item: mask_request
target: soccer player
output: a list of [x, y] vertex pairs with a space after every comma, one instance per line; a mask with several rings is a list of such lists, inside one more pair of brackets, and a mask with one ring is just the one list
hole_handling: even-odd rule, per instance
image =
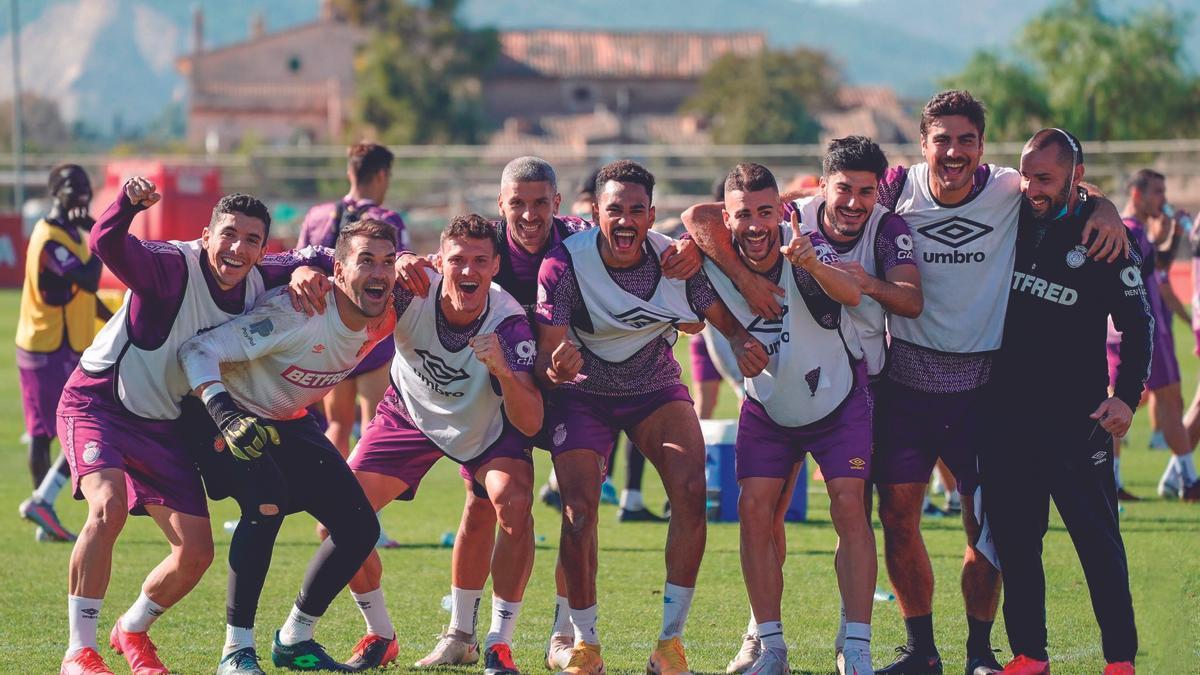
[[[499, 527], [491, 557], [493, 582], [493, 625], [484, 645], [486, 675], [506, 675], [518, 673], [511, 654], [511, 641], [533, 560], [531, 437], [540, 430], [543, 418], [542, 397], [531, 375], [535, 354], [535, 344], [524, 308], [510, 295], [491, 283], [501, 266], [496, 228], [479, 215], [455, 217], [442, 232], [439, 256], [440, 273], [426, 270], [432, 292], [424, 298], [398, 285], [396, 293], [396, 354], [391, 367], [392, 385], [349, 461], [373, 508], [377, 510], [396, 499], [412, 499], [424, 475], [444, 455], [466, 467], [477, 495], [490, 501]], [[356, 668], [378, 667], [380, 648], [394, 634], [381, 592], [382, 562], [374, 551], [349, 585], [367, 623], [367, 632], [348, 664]]]
[[[278, 532], [286, 515], [305, 510], [325, 526], [330, 534], [316, 554], [288, 620], [278, 633], [271, 653], [275, 666], [305, 670], [342, 668], [313, 638], [315, 624], [362, 563], [378, 538], [378, 522], [354, 476], [307, 409], [347, 377], [380, 340], [390, 338], [396, 323], [390, 300], [395, 278], [395, 228], [386, 222], [366, 218], [343, 226], [336, 243], [333, 281], [322, 317], [314, 319], [295, 309], [283, 288], [264, 295], [252, 311], [187, 341], [178, 352], [190, 384], [217, 426], [203, 425], [195, 436], [222, 459], [221, 469], [243, 513], [230, 543], [226, 638], [218, 675], [260, 674], [254, 636], [254, 619]], [[394, 659], [398, 648], [392, 640], [379, 666]]]
[[53, 201], [50, 213], [34, 225], [28, 245], [16, 339], [16, 354], [27, 433], [29, 437], [28, 460], [35, 491], [19, 508], [20, 515], [36, 524], [38, 540], [75, 541], [75, 537], [60, 521], [52, 504], [70, 476], [65, 453], [50, 467], [50, 445], [56, 434], [55, 413], [65, 383], [96, 333], [97, 301], [96, 293], [103, 264], [87, 247], [87, 232], [94, 223], [87, 210], [93, 194], [87, 174], [78, 165], [66, 164], [52, 168], [48, 177], [48, 192]]
[[[965, 672], [977, 675], [1000, 670], [990, 646], [990, 633], [999, 599], [999, 573], [976, 547], [980, 528], [975, 516], [976, 458], [980, 441], [979, 398], [991, 372], [991, 355], [1000, 343], [1021, 198], [1017, 171], [983, 163], [984, 106], [966, 91], [952, 90], [936, 94], [923, 109], [920, 131], [925, 162], [909, 167], [891, 167], [878, 187], [878, 203], [903, 217], [912, 229], [923, 298], [923, 311], [914, 319], [895, 314], [889, 318], [890, 349], [887, 366], [875, 393], [875, 452], [872, 458], [872, 479], [878, 486], [886, 565], [909, 634], [895, 661], [879, 672], [896, 674], [942, 672], [942, 662], [934, 641], [932, 617], [933, 577], [928, 554], [920, 534], [921, 510], [933, 466], [940, 455], [956, 476], [967, 538], [962, 584], [969, 629]], [[692, 231], [697, 243], [733, 279], [756, 314], [767, 319], [780, 319], [779, 288], [723, 256], [708, 234]], [[1113, 260], [1127, 250], [1128, 240], [1114, 205], [1101, 197], [1086, 226], [1089, 256]]]
[[[111, 572], [113, 547], [129, 514], [152, 516], [170, 544], [171, 551], [146, 580], [138, 600], [115, 622], [109, 644], [125, 657], [136, 674], [166, 673], [147, 632], [153, 623], [195, 586], [213, 559], [213, 544], [203, 486], [192, 458], [181, 445], [180, 403], [190, 390], [176, 354], [183, 341], [243, 313], [266, 288], [284, 285], [299, 267], [319, 264], [324, 271], [331, 265], [327, 251], [315, 249], [263, 257], [271, 217], [263, 203], [247, 195], [228, 195], [219, 200], [200, 239], [188, 242], [141, 241], [128, 232], [135, 215], [160, 201], [153, 183], [138, 176], [126, 182], [121, 193], [90, 232], [89, 247], [129, 289], [121, 307], [83, 354], [59, 401], [57, 429], [71, 468], [74, 496], [88, 501], [88, 516], [70, 559], [68, 609], [70, 642], [60, 671], [65, 675], [91, 675], [111, 672], [97, 651], [97, 625]], [[322, 272], [310, 270], [302, 294], [305, 308], [324, 293]]]
[[[1079, 555], [1100, 629], [1106, 675], [1133, 675], [1137, 643], [1126, 556], [1120, 532], [1114, 476], [1110, 462], [1112, 435], [1126, 433], [1147, 375], [1155, 325], [1139, 271], [1140, 255], [1135, 246], [1130, 261], [1107, 262], [1088, 259], [1080, 237], [1093, 202], [1077, 188], [1084, 174], [1083, 154], [1077, 139], [1060, 129], [1042, 129], [1025, 145], [1019, 165], [1024, 200], [1002, 345], [997, 355], [988, 399], [985, 443], [981, 450], [981, 477], [986, 487], [984, 505], [1003, 572], [1005, 624], [1014, 657], [1002, 672], [1014, 675], [1043, 675], [1050, 672], [1046, 626], [1045, 581], [1041, 562], [1042, 540], [1047, 530], [1050, 499], [1054, 501]], [[1123, 335], [1115, 395], [1106, 392], [1104, 345], [1109, 315]]]
[[[1175, 223], [1162, 212], [1166, 199], [1165, 176], [1147, 168], [1133, 173], [1127, 187], [1129, 198], [1124, 211], [1124, 221], [1139, 249], [1142, 259], [1142, 277], [1151, 311], [1154, 317], [1154, 348], [1146, 388], [1149, 394], [1149, 407], [1155, 427], [1160, 430], [1171, 452], [1171, 456], [1158, 484], [1159, 496], [1184, 498], [1190, 501], [1200, 501], [1200, 486], [1194, 461], [1194, 447], [1184, 423], [1184, 412], [1180, 368], [1176, 356], [1172, 328], [1176, 315], [1190, 319], [1171, 289], [1167, 270], [1159, 271], [1155, 246], [1151, 239], [1150, 224], [1165, 220], [1164, 235], [1169, 235]], [[1109, 358], [1114, 376], [1119, 361], [1120, 339], [1119, 335], [1109, 343]]]
[[[782, 207], [776, 179], [764, 166], [751, 163], [736, 166], [725, 181], [725, 203], [693, 207], [688, 214], [694, 220], [719, 209], [742, 265], [785, 288], [783, 320], [765, 321], [753, 314], [731, 280], [710, 259], [705, 268], [719, 296], [746, 330], [762, 336], [770, 359], [760, 375], [746, 380], [736, 446], [742, 567], [762, 652], [746, 673], [781, 675], [789, 671], [781, 617], [783, 542], [776, 541], [774, 520], [795, 465], [811, 452], [821, 468], [831, 500], [831, 517], [841, 543], [835, 567], [847, 619], [847, 636], [841, 668], [845, 673], [871, 673], [870, 618], [876, 572], [875, 542], [866, 515], [864, 498], [871, 457], [871, 399], [864, 353], [854, 325], [843, 313], [843, 307], [858, 306], [862, 295], [856, 275], [837, 266], [838, 256], [819, 231], [801, 232], [798, 212], [792, 209], [790, 231], [780, 227]], [[836, 208], [858, 205], [851, 198]]]
[[[384, 221], [393, 226], [397, 234], [396, 247], [402, 251], [408, 244], [407, 230], [399, 214], [382, 206], [389, 186], [394, 155], [384, 146], [371, 143], [361, 143], [348, 147], [347, 177], [349, 182], [349, 193], [339, 201], [315, 205], [309, 210], [301, 226], [297, 247], [316, 245], [333, 248], [341, 230], [349, 224], [366, 219]], [[351, 434], [356, 419], [370, 420], [388, 385], [387, 368], [395, 348], [391, 341], [383, 341], [361, 362], [352, 375], [337, 386], [326, 399], [327, 434], [344, 458], [349, 455]], [[361, 398], [360, 405], [356, 405], [356, 398]]]
[[[493, 280], [516, 299], [531, 318], [536, 304], [538, 269], [546, 253], [574, 233], [592, 227], [590, 222], [574, 217], [557, 215], [561, 202], [554, 168], [542, 158], [527, 156], [514, 159], [502, 171], [498, 196], [498, 209], [502, 218], [496, 225], [499, 241], [500, 271]], [[452, 606], [450, 624], [432, 651], [416, 663], [416, 667], [469, 664], [478, 660], [478, 647], [475, 637], [476, 614], [482, 590], [488, 577], [496, 527], [495, 509], [488, 498], [475, 495], [473, 476], [464, 475], [466, 499], [452, 554], [451, 587]], [[548, 658], [565, 666], [564, 658], [574, 643], [562, 578], [558, 573], [559, 590]], [[668, 278], [684, 278], [699, 270], [700, 256], [694, 245], [681, 243], [665, 251], [660, 261]], [[424, 258], [408, 254], [401, 256], [399, 283], [424, 298], [428, 291], [428, 277], [417, 269], [428, 265]], [[549, 440], [543, 435], [535, 438], [535, 446], [549, 449]]]
[[702, 315], [732, 340], [743, 374], [755, 376], [767, 362], [764, 347], [731, 317], [701, 272], [686, 281], [664, 280], [658, 257], [674, 240], [652, 231], [654, 176], [636, 162], [620, 160], [604, 166], [597, 176], [593, 216], [598, 227], [576, 234], [548, 253], [539, 271], [537, 377], [553, 389], [545, 426], [564, 505], [560, 558], [566, 576], [570, 615], [577, 641], [563, 673], [596, 675], [605, 671], [596, 627], [597, 513], [604, 467], [619, 431], [624, 430], [658, 470], [673, 508], [666, 546], [667, 573], [662, 630], [646, 670], [673, 675], [689, 672], [681, 637], [686, 622], [705, 543], [704, 447], [698, 421], [671, 350], [678, 324], [697, 331]]

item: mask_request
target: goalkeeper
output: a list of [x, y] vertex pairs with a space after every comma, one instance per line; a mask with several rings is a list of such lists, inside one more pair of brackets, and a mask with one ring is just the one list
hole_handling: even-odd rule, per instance
[[273, 643], [272, 660], [276, 666], [309, 670], [342, 668], [312, 637], [315, 623], [365, 560], [379, 535], [378, 521], [352, 472], [306, 409], [352, 373], [364, 356], [393, 332], [396, 321], [392, 305], [396, 233], [392, 224], [366, 219], [343, 228], [335, 248], [333, 286], [325, 296], [326, 311], [313, 319], [294, 309], [286, 291], [268, 294], [248, 313], [189, 340], [180, 348], [179, 357], [191, 385], [207, 409], [211, 422], [202, 413], [188, 416], [199, 432], [189, 435], [209, 457], [200, 459], [212, 497], [223, 488], [236, 499], [243, 513], [230, 543], [226, 641], [217, 675], [260, 674], [253, 632], [256, 610], [277, 535], [285, 515], [306, 510], [331, 532], [312, 560], [294, 607]]

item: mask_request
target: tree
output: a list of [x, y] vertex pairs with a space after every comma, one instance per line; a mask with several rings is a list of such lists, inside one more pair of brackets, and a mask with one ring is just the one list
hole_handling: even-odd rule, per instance
[[[1104, 140], [1163, 138], [1192, 134], [1200, 129], [1200, 107], [1197, 100], [1200, 81], [1185, 68], [1182, 46], [1186, 18], [1162, 7], [1139, 10], [1119, 19], [1103, 14], [1098, 0], [1061, 0], [1025, 25], [1013, 48], [1018, 58], [1029, 63], [1028, 79], [1012, 75], [1022, 67], [994, 60], [1001, 72], [989, 77], [979, 69], [988, 57], [977, 54], [955, 80], [980, 94], [994, 117], [1017, 121], [1030, 110], [1030, 85], [1044, 94], [1051, 119], [1056, 125], [1071, 129], [1079, 138]], [[1036, 129], [1032, 118], [1019, 135], [1026, 135]]]
[[[21, 98], [22, 124], [24, 149], [31, 152], [60, 150], [70, 145], [72, 138], [62, 118], [57, 101], [24, 91]], [[13, 99], [0, 100], [0, 151], [12, 152], [12, 139], [11, 134], [13, 114]]]
[[941, 84], [946, 88], [967, 89], [985, 103], [988, 110], [987, 137], [997, 140], [1026, 140], [1032, 128], [1045, 125], [1052, 116], [1046, 93], [1036, 76], [1026, 68], [1016, 64], [1004, 62], [998, 55], [990, 51], [977, 51], [960, 74], [943, 80]]
[[836, 98], [838, 72], [822, 53], [801, 48], [790, 51], [769, 50], [750, 56], [727, 54], [717, 59], [700, 81], [697, 93], [683, 105], [684, 110], [698, 113], [712, 119], [713, 139], [719, 143], [742, 144], [773, 143], [812, 143], [817, 141], [821, 128], [810, 113], [831, 108]]
[[354, 116], [359, 126], [374, 130], [380, 141], [401, 144], [452, 143], [476, 143], [481, 141], [484, 124], [481, 114], [481, 77], [499, 56], [499, 42], [494, 29], [471, 29], [458, 22], [457, 11], [461, 0], [431, 0], [420, 5], [380, 0], [338, 0], [337, 7], [349, 19], [370, 28], [370, 37], [355, 60], [357, 95]]

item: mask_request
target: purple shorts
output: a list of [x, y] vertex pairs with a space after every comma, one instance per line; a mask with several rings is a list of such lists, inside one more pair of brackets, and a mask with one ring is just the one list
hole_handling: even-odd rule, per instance
[[689, 348], [692, 377], [694, 381], [702, 382], [719, 381], [723, 378], [708, 352], [705, 339], [701, 334], [690, 335]]
[[[1145, 385], [1145, 390], [1152, 391], [1173, 384], [1181, 382], [1180, 368], [1174, 350], [1173, 337], [1168, 334], [1161, 334], [1156, 330], [1155, 335], [1149, 374]], [[1106, 347], [1109, 381], [1110, 388], [1115, 388], [1118, 369], [1120, 365], [1119, 343], [1108, 343]]]
[[620, 396], [603, 396], [571, 389], [557, 389], [549, 395], [553, 402], [547, 410], [542, 432], [550, 436], [550, 450], [552, 457], [571, 450], [588, 449], [598, 454], [607, 464], [620, 431], [628, 432], [664, 405], [676, 401], [682, 401], [692, 405], [693, 401], [685, 384], [675, 384], [665, 388], [644, 394]]
[[939, 456], [945, 462], [957, 480], [959, 494], [971, 495], [978, 484], [977, 455], [980, 443], [984, 397], [982, 388], [966, 392], [944, 394], [920, 392], [885, 378], [878, 386], [875, 413], [875, 453], [873, 457], [872, 481], [882, 484], [927, 483]]
[[395, 353], [395, 344], [393, 339], [386, 339], [379, 342], [359, 363], [351, 373], [349, 377], [354, 378], [359, 376], [376, 370], [389, 364]]
[[[414, 498], [422, 479], [439, 459], [447, 456], [431, 439], [407, 421], [400, 410], [401, 402], [394, 388], [390, 386], [348, 461], [352, 470], [387, 475], [404, 481], [409, 487], [398, 499], [409, 500]], [[460, 463], [473, 479], [473, 489], [477, 497], [486, 499], [488, 495], [476, 475], [481, 468], [493, 460], [501, 458], [513, 458], [532, 463], [531, 440], [506, 421], [500, 437], [477, 458]]]
[[56, 434], [56, 413], [59, 400], [68, 379], [80, 361], [80, 355], [65, 344], [58, 351], [47, 353], [27, 352], [17, 347], [16, 355], [26, 430], [30, 436], [55, 438]]
[[773, 421], [759, 402], [748, 398], [743, 402], [739, 419], [735, 451], [737, 480], [755, 477], [788, 479], [795, 464], [809, 454], [813, 456], [826, 480], [834, 478], [856, 478], [868, 480], [871, 470], [873, 400], [864, 369], [844, 401], [824, 418], [801, 427], [785, 427]]
[[145, 505], [159, 505], [188, 515], [208, 517], [208, 509], [200, 474], [189, 451], [181, 441], [182, 426], [178, 421], [141, 419], [126, 415], [98, 412], [91, 415], [58, 415], [58, 437], [71, 470], [73, 491], [76, 499], [84, 499], [80, 486], [82, 477], [103, 469], [118, 469], [125, 473], [129, 514], [146, 515]]

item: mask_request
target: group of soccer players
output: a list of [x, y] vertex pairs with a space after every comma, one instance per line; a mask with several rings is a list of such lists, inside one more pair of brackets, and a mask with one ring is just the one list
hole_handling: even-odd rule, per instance
[[[962, 583], [968, 625], [966, 673], [1048, 673], [1043, 590], [1020, 578], [1005, 603], [1014, 660], [1005, 668], [995, 659], [990, 638], [1007, 553], [1023, 572], [1040, 571], [1040, 532], [1013, 534], [1014, 497], [981, 493], [980, 457], [1014, 397], [995, 394], [993, 364], [1024, 327], [1006, 315], [1011, 293], [1069, 307], [1084, 292], [1020, 271], [1021, 232], [1037, 226], [1071, 239], [1066, 268], [1086, 267], [1124, 301], [1088, 294], [1088, 310], [1112, 315], [1123, 335], [1113, 397], [1080, 390], [1070, 409], [1087, 407], [1101, 437], [1125, 432], [1146, 376], [1152, 329], [1140, 276], [1124, 267], [1131, 240], [1113, 204], [1082, 186], [1082, 152], [1069, 132], [1043, 129], [1029, 141], [1019, 170], [983, 164], [984, 108], [965, 91], [946, 91], [926, 104], [920, 124], [925, 163], [893, 168], [873, 141], [856, 135], [830, 142], [817, 193], [792, 201], [762, 164], [738, 163], [724, 180], [724, 201], [694, 205], [681, 216], [690, 236], [676, 240], [655, 231], [654, 175], [630, 159], [611, 162], [596, 174], [590, 220], [557, 216], [561, 199], [553, 167], [537, 157], [515, 158], [500, 175], [497, 223], [475, 214], [453, 217], [429, 258], [406, 250], [400, 224], [380, 209], [391, 158], [366, 145], [351, 150], [352, 195], [305, 226], [308, 249], [264, 255], [271, 219], [264, 204], [244, 194], [222, 197], [198, 240], [187, 242], [140, 241], [128, 231], [136, 215], [161, 199], [153, 183], [134, 177], [89, 233], [70, 224], [41, 235], [70, 302], [45, 302], [39, 320], [67, 339], [32, 341], [21, 348], [63, 363], [83, 351], [57, 402], [56, 423], [35, 438], [60, 437], [75, 496], [88, 501], [88, 517], [72, 553], [68, 590], [69, 642], [61, 673], [109, 673], [96, 638], [115, 542], [129, 513], [153, 516], [172, 549], [113, 627], [109, 642], [137, 674], [166, 673], [147, 630], [195, 585], [214, 559], [206, 498], [234, 497], [243, 512], [230, 545], [226, 640], [216, 672], [228, 675], [261, 674], [254, 630], [256, 609], [280, 526], [287, 515], [305, 510], [321, 523], [322, 538], [292, 610], [272, 640], [271, 661], [295, 670], [355, 671], [384, 666], [397, 659], [398, 641], [385, 605], [377, 512], [395, 500], [413, 499], [425, 474], [444, 455], [460, 465], [466, 501], [452, 559], [451, 624], [419, 667], [483, 662], [486, 675], [516, 674], [511, 641], [533, 564], [533, 448], [550, 451], [563, 504], [555, 621], [544, 660], [550, 670], [577, 675], [604, 674], [599, 625], [597, 514], [605, 468], [622, 431], [654, 465], [671, 501], [661, 630], [645, 669], [656, 675], [690, 674], [683, 637], [705, 548], [705, 451], [698, 418], [672, 350], [677, 336], [712, 326], [727, 342], [745, 387], [736, 443], [742, 566], [751, 608], [747, 634], [728, 671], [771, 675], [789, 672], [781, 613], [785, 553], [783, 521], [801, 460], [810, 453], [821, 469], [839, 542], [834, 559], [843, 615], [832, 653], [840, 673], [941, 673], [932, 619], [933, 574], [920, 529], [923, 494], [939, 457], [958, 480], [966, 537]], [[1123, 547], [1115, 518], [1086, 526], [1083, 512], [1070, 522], [1090, 581], [1101, 579], [1110, 598], [1094, 596], [1111, 674], [1132, 672], [1136, 642]], [[877, 555], [870, 514], [877, 490], [885, 561], [909, 635], [892, 663], [874, 672], [870, 644]], [[347, 662], [338, 662], [313, 638], [317, 621], [348, 584], [367, 628]], [[74, 333], [94, 304], [98, 258], [130, 289], [120, 308], [97, 336]], [[347, 462], [355, 376], [363, 398], [388, 379]], [[1115, 478], [1108, 472], [1052, 497], [1103, 505]], [[487, 576], [493, 577], [492, 623], [480, 648], [474, 624]], [[309, 410], [333, 393], [328, 430]], [[983, 525], [997, 514], [995, 547]], [[1057, 438], [1075, 444], [1074, 425]]]

